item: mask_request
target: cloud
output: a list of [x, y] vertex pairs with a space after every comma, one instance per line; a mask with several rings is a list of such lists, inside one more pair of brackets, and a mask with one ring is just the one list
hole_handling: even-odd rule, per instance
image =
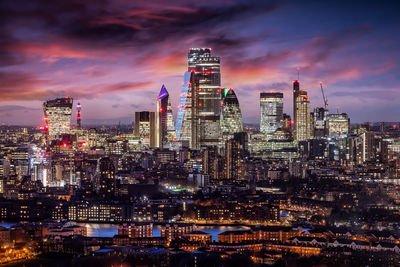
[[41, 110], [38, 108], [33, 108], [24, 106], [16, 105], [2, 105], [4, 106], [0, 106], [0, 113], [9, 112], [22, 111], [26, 112], [34, 110]]
[[152, 81], [146, 81], [132, 82], [130, 81], [114, 83], [98, 83], [85, 86], [73, 87], [63, 86], [61, 87], [52, 82], [38, 79], [34, 74], [19, 72], [4, 72], [0, 72], [0, 80], [2, 81], [0, 84], [0, 101], [25, 100], [42, 100], [64, 96], [70, 96], [76, 98], [88, 99], [107, 94], [111, 94], [127, 92], [145, 89], [152, 85]]

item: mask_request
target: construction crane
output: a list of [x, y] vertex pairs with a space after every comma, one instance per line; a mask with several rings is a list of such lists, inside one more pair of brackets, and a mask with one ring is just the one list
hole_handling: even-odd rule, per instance
[[323, 98], [324, 104], [325, 109], [327, 109], [328, 105], [328, 101], [326, 97], [325, 96], [323, 88], [322, 82], [320, 82], [320, 86]]

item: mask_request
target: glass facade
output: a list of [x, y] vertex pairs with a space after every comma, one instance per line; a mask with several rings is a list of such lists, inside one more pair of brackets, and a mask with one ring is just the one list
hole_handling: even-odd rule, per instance
[[176, 136], [177, 140], [183, 143], [187, 143], [188, 146], [191, 146], [192, 142], [192, 128], [194, 119], [193, 115], [194, 113], [192, 107], [192, 102], [196, 101], [192, 97], [194, 93], [192, 88], [194, 88], [194, 84], [192, 84], [194, 77], [194, 72], [186, 72], [184, 75], [184, 80], [182, 88], [177, 116], [176, 125]]
[[220, 70], [220, 58], [211, 56], [211, 48], [191, 48], [188, 54], [188, 71], [194, 72], [196, 81], [198, 84], [198, 88], [196, 94], [196, 113], [195, 115], [198, 121], [198, 135], [199, 145], [217, 145], [219, 141], [220, 115], [220, 107], [221, 109], [220, 96], [221, 79]]
[[239, 102], [233, 89], [222, 89], [221, 99], [222, 105], [221, 111], [220, 122], [220, 131], [222, 135], [222, 142], [231, 139], [235, 133], [242, 132], [243, 130], [242, 117]]
[[260, 131], [265, 134], [271, 134], [275, 132], [278, 128], [282, 128], [283, 124], [283, 93], [277, 93], [261, 93], [260, 96], [260, 126]]

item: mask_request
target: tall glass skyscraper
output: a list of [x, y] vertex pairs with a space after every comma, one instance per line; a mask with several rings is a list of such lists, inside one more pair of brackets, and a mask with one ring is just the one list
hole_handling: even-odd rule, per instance
[[188, 72], [194, 72], [198, 86], [196, 94], [196, 113], [195, 115], [198, 121], [198, 138], [200, 145], [217, 145], [219, 141], [220, 117], [220, 89], [221, 85], [220, 64], [220, 58], [211, 56], [211, 48], [191, 48], [188, 54]]
[[65, 134], [69, 134], [71, 129], [71, 117], [72, 111], [73, 99], [69, 97], [64, 98], [58, 98], [53, 100], [49, 100], [43, 103], [44, 117], [50, 140], [56, 139], [59, 135]]
[[278, 128], [282, 128], [283, 118], [283, 93], [276, 92], [274, 93], [260, 93], [260, 131], [265, 134], [271, 134], [277, 130]]
[[241, 111], [240, 109], [239, 102], [233, 89], [232, 88], [228, 89], [226, 88], [221, 91], [221, 99], [222, 107], [221, 105], [220, 126], [220, 130], [222, 137], [222, 142], [224, 142], [232, 138], [233, 138], [234, 134], [239, 132], [243, 132], [243, 128]]
[[171, 104], [169, 94], [165, 86], [163, 84], [157, 99], [156, 123], [156, 131], [155, 146], [162, 148], [169, 142], [175, 141], [176, 137]]
[[176, 137], [178, 141], [182, 143], [183, 146], [187, 146], [193, 149], [198, 149], [198, 133], [197, 135], [198, 127], [198, 122], [196, 116], [196, 102], [197, 84], [194, 72], [186, 72], [184, 75], [184, 80], [182, 88], [176, 122]]

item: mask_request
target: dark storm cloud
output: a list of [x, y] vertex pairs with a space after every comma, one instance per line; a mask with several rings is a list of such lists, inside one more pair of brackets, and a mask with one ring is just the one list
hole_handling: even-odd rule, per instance
[[276, 4], [271, 1], [226, 1], [222, 4], [201, 2], [194, 4], [179, 1], [171, 2], [167, 5], [161, 2], [150, 7], [141, 3], [118, 1], [92, 0], [88, 1], [68, 0], [55, 1], [49, 0], [30, 1], [26, 0], [17, 0], [13, 1], [0, 1], [0, 16], [4, 26], [0, 28], [0, 35], [4, 43], [0, 45], [0, 54], [4, 59], [2, 64], [12, 64], [18, 61], [10, 53], [12, 46], [17, 42], [30, 42], [28, 34], [25, 40], [17, 40], [9, 34], [15, 30], [15, 25], [23, 26], [25, 31], [34, 30], [42, 34], [52, 36], [53, 40], [72, 40], [76, 46], [91, 48], [96, 47], [109, 48], [123, 46], [146, 47], [146, 51], [152, 47], [157, 48], [158, 42], [176, 42], [178, 38], [186, 38], [204, 33], [209, 34], [208, 44], [217, 44], [219, 39], [221, 47], [228, 47], [239, 45], [243, 41], [228, 38], [223, 34], [217, 33], [213, 36], [212, 30], [217, 29], [219, 25], [237, 19], [241, 20], [255, 15], [268, 13], [276, 9]]
[[325, 36], [319, 37], [314, 38], [311, 43], [307, 44], [304, 48], [304, 56], [310, 65], [314, 65], [320, 62], [324, 61], [336, 51], [340, 48], [346, 45], [355, 40], [359, 39], [374, 29], [370, 26], [366, 25], [360, 25], [360, 26], [342, 29]]

